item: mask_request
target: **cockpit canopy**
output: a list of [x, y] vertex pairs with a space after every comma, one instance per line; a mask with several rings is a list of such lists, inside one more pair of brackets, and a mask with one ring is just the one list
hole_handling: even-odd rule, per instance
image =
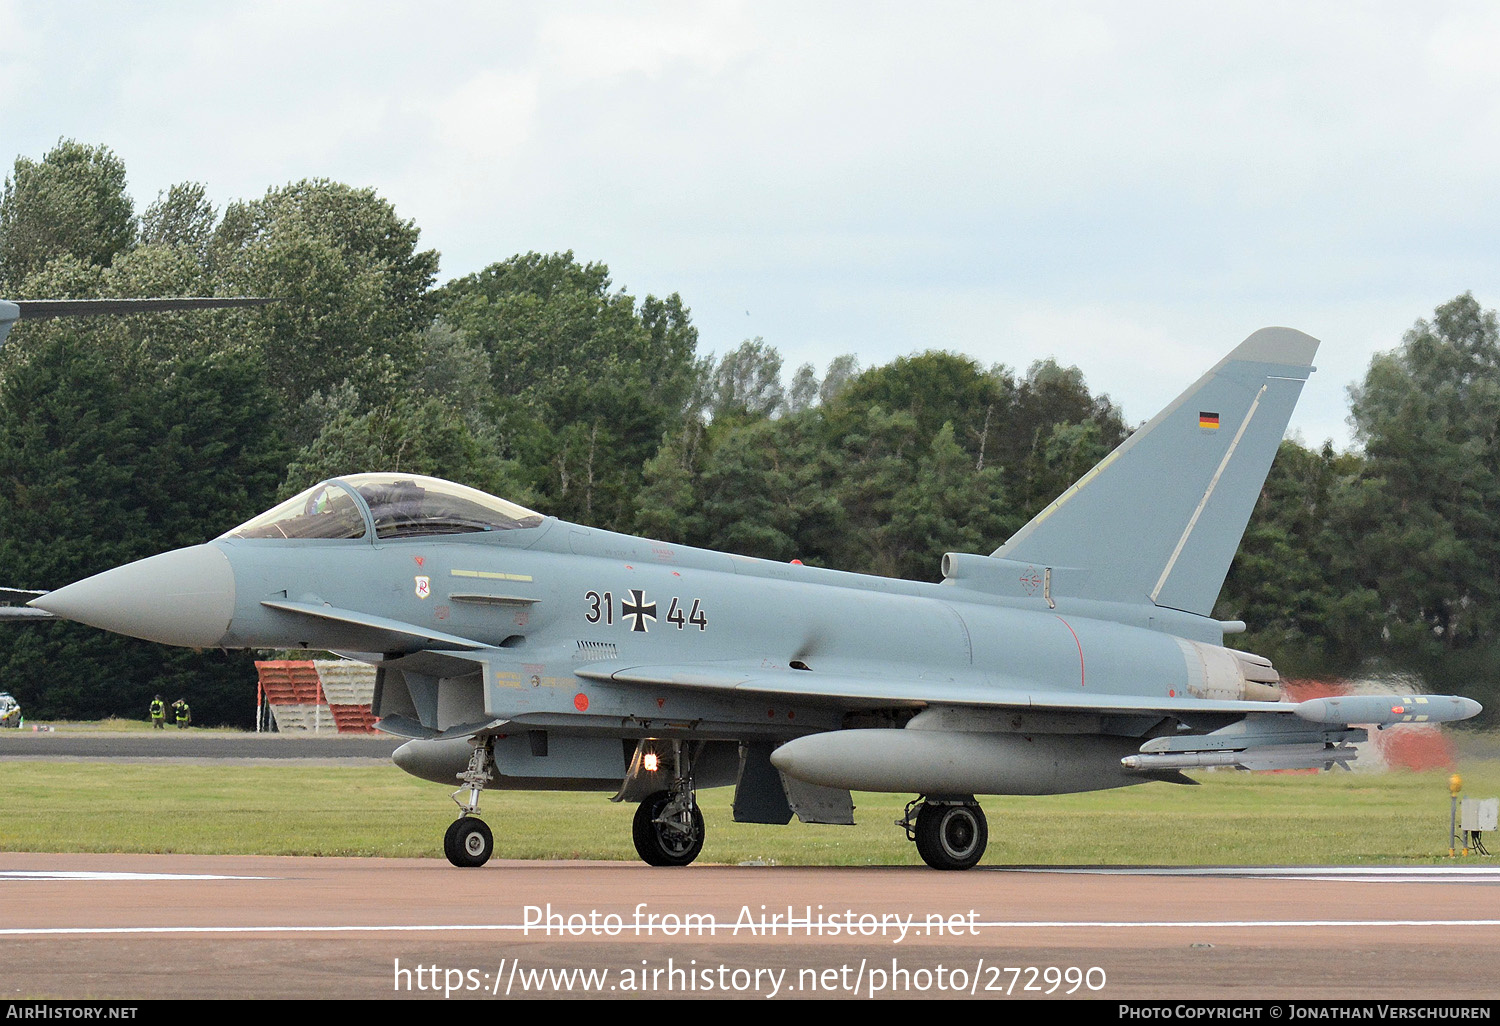
[[544, 521], [540, 514], [473, 488], [430, 477], [407, 474], [371, 473], [338, 478], [320, 483], [221, 536], [225, 538], [358, 539], [370, 536], [385, 539], [523, 529], [538, 526]]

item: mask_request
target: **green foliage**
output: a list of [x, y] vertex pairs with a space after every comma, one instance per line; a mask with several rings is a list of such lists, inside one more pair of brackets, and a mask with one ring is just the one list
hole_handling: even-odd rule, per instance
[[500, 458], [490, 440], [475, 433], [465, 419], [440, 399], [430, 398], [400, 398], [362, 414], [342, 413], [329, 423], [314, 443], [303, 449], [287, 469], [283, 494], [293, 494], [326, 478], [375, 470], [413, 473], [445, 477], [525, 504], [529, 499], [517, 480], [514, 467]]
[[815, 413], [795, 417], [726, 424], [717, 433], [699, 473], [693, 501], [706, 531], [695, 543], [767, 559], [788, 560], [799, 557], [808, 563], [830, 565], [837, 546], [848, 530], [843, 505], [831, 487], [837, 466], [823, 441], [823, 426]]
[[[721, 358], [715, 371], [713, 398], [710, 413], [715, 420], [730, 417], [769, 417], [782, 412], [785, 402], [785, 391], [781, 383], [782, 358], [775, 348], [766, 344], [762, 337], [744, 342]], [[800, 390], [806, 394], [812, 391], [805, 375]]]
[[792, 381], [786, 390], [785, 399], [785, 411], [792, 414], [800, 413], [812, 408], [818, 402], [819, 384], [815, 368], [810, 362], [800, 366], [794, 374]]
[[696, 332], [679, 297], [635, 299], [622, 289], [613, 291], [607, 267], [600, 263], [578, 264], [571, 252], [546, 256], [534, 252], [517, 256], [447, 284], [437, 295], [442, 318], [488, 357], [496, 397], [508, 423], [507, 446], [531, 481], [547, 513], [619, 530], [629, 526], [642, 483], [642, 469], [656, 453], [665, 432], [679, 422], [694, 385]]
[[205, 187], [200, 183], [183, 183], [173, 186], [148, 207], [141, 219], [141, 242], [145, 244], [186, 248], [201, 257], [205, 256], [217, 223], [217, 212], [207, 198]]
[[[767, 386], [766, 368], [780, 366], [780, 356], [760, 339], [742, 346], [714, 368], [712, 396], [702, 408], [718, 412], [706, 427], [695, 410], [647, 469], [635, 529], [669, 540], [775, 559], [790, 559], [868, 573], [935, 581], [943, 552], [992, 549], [1025, 521], [1010, 497], [1012, 479], [1025, 491], [1033, 478], [1050, 474], [1070, 481], [1108, 451], [1102, 436], [1124, 432], [1112, 408], [1088, 395], [1080, 376], [1046, 365], [1019, 385], [1003, 371], [985, 372], [970, 359], [945, 353], [922, 353], [843, 381], [853, 359], [834, 361], [822, 390], [833, 401], [777, 417], [783, 405]], [[1045, 419], [1079, 411], [1091, 418], [1079, 426]], [[1010, 453], [1017, 461], [1012, 467], [987, 458], [987, 453]]]
[[[373, 192], [323, 180], [307, 180], [270, 191], [259, 201], [231, 203], [208, 246], [207, 261], [216, 282], [227, 294], [263, 296], [281, 300], [263, 310], [254, 344], [262, 356], [268, 382], [290, 412], [317, 393], [327, 393], [346, 381], [378, 394], [385, 367], [403, 365], [433, 315], [432, 285], [439, 259], [435, 251], [417, 251], [419, 231], [412, 222], [399, 219], [391, 205]], [[371, 394], [372, 405], [388, 396]]]
[[1359, 501], [1366, 523], [1378, 522], [1382, 529], [1367, 537], [1370, 576], [1389, 586], [1388, 613], [1399, 643], [1439, 645], [1450, 650], [1494, 639], [1500, 608], [1500, 530], [1494, 518], [1500, 496], [1500, 331], [1493, 311], [1481, 311], [1471, 295], [1466, 294], [1438, 309], [1434, 322], [1420, 322], [1406, 335], [1400, 351], [1376, 357], [1362, 386], [1351, 389], [1351, 414], [1368, 454]]
[[1123, 420], [1106, 396], [1091, 396], [1077, 368], [1061, 368], [1051, 360], [1035, 363], [1021, 380], [1002, 366], [984, 372], [973, 359], [950, 353], [928, 352], [867, 371], [845, 385], [830, 408], [830, 418], [837, 426], [849, 415], [873, 405], [910, 412], [922, 437], [932, 439], [945, 423], [952, 426], [955, 443], [973, 460], [976, 471], [998, 466], [1003, 486], [1023, 524], [1126, 437]]
[[534, 253], [517, 256], [450, 283], [438, 292], [438, 305], [446, 320], [489, 353], [497, 395], [516, 399], [536, 414], [565, 421], [586, 419], [587, 405], [597, 391], [611, 389], [611, 379], [623, 376], [614, 391], [630, 385], [645, 392], [652, 403], [676, 412], [688, 395], [697, 334], [689, 322], [687, 310], [675, 294], [663, 301], [649, 296], [640, 303], [622, 289], [612, 292], [608, 269], [603, 263], [578, 264], [571, 252], [546, 256]]
[[[1440, 677], [1453, 677], [1457, 666], [1500, 663], [1500, 499], [1500, 326], [1494, 311], [1485, 311], [1467, 292], [1436, 309], [1433, 321], [1417, 321], [1397, 351], [1375, 357], [1363, 383], [1350, 389], [1351, 417], [1366, 451], [1365, 467], [1350, 497], [1350, 520], [1358, 526], [1359, 580], [1381, 596], [1381, 640], [1384, 653], [1399, 662], [1424, 664]], [[1500, 682], [1492, 677], [1481, 683], [1494, 692]]]
[[125, 191], [125, 166], [106, 146], [91, 147], [64, 139], [38, 162], [18, 156], [12, 174], [6, 177], [0, 207], [0, 284], [12, 298], [24, 293], [23, 282], [56, 258], [71, 257], [85, 266], [106, 266], [135, 242], [136, 226], [132, 202]]
[[1328, 443], [1316, 453], [1291, 440], [1283, 442], [1257, 504], [1214, 613], [1222, 619], [1246, 621], [1251, 632], [1234, 640], [1238, 646], [1270, 657], [1284, 675], [1296, 677], [1349, 675], [1358, 667], [1379, 628], [1379, 595], [1356, 580], [1357, 549], [1349, 544], [1349, 495], [1365, 462], [1358, 454], [1336, 453]]
[[[0, 560], [11, 580], [42, 589], [58, 587], [119, 564], [214, 537], [271, 503], [285, 457], [263, 415], [267, 399], [257, 365], [229, 356], [163, 365], [124, 362], [119, 353], [89, 348], [65, 336], [34, 347], [29, 360], [9, 372], [0, 386]], [[0, 660], [0, 673], [33, 717], [91, 717], [143, 710], [154, 691], [186, 693], [200, 722], [247, 721], [251, 703], [244, 701], [248, 658], [170, 650], [69, 624], [36, 624], [17, 629]]]

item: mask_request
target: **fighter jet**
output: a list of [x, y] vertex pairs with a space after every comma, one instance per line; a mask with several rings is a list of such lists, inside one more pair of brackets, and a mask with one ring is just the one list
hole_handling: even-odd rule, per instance
[[1269, 660], [1223, 645], [1244, 623], [1216, 621], [1211, 611], [1312, 362], [1318, 342], [1287, 327], [1255, 332], [992, 554], [945, 554], [939, 584], [888, 579], [691, 548], [567, 523], [458, 484], [410, 474], [369, 473], [327, 480], [209, 542], [122, 566], [32, 600], [31, 607], [122, 634], [185, 647], [332, 650], [378, 666], [373, 705], [381, 730], [409, 738], [394, 759], [409, 774], [453, 785], [460, 810], [443, 843], [453, 865], [482, 866], [495, 850], [492, 831], [478, 815], [483, 789], [596, 790], [637, 805], [632, 837], [642, 860], [661, 867], [691, 864], [706, 838], [697, 790], [733, 785], [736, 821], [852, 823], [852, 790], [914, 794], [899, 825], [932, 868], [967, 870], [983, 857], [989, 831], [976, 794], [1062, 794], [1159, 781], [1191, 783], [1183, 769], [1348, 767], [1369, 725], [1462, 720], [1481, 711], [1469, 698], [1412, 694], [1287, 701]]

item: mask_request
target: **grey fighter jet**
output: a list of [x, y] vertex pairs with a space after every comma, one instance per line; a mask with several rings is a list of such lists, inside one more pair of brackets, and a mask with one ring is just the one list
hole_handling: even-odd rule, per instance
[[1222, 643], [1245, 625], [1214, 620], [1210, 613], [1311, 364], [1317, 341], [1290, 328], [1265, 328], [1250, 337], [991, 555], [948, 553], [936, 585], [753, 559], [616, 534], [554, 519], [458, 484], [407, 474], [360, 474], [321, 483], [210, 542], [132, 563], [34, 599], [31, 606], [126, 635], [187, 647], [335, 650], [378, 666], [374, 705], [381, 729], [410, 739], [394, 757], [408, 773], [452, 785], [462, 813], [446, 834], [445, 855], [457, 866], [481, 866], [493, 853], [492, 831], [477, 815], [482, 789], [598, 790], [639, 805], [632, 832], [639, 855], [651, 865], [687, 865], [699, 855], [706, 834], [696, 790], [733, 784], [736, 821], [852, 823], [851, 790], [915, 794], [900, 825], [930, 867], [965, 870], [980, 861], [988, 837], [977, 794], [1062, 794], [1156, 781], [1187, 783], [1186, 768], [1347, 768], [1368, 725], [1463, 720], [1481, 708], [1468, 698], [1422, 695], [1285, 700], [1270, 662]]

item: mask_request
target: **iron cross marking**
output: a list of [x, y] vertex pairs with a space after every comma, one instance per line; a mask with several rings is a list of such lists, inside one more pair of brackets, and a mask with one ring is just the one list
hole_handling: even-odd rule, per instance
[[645, 622], [648, 619], [654, 622], [657, 618], [657, 606], [654, 602], [646, 605], [644, 591], [636, 589], [631, 589], [631, 602], [622, 603], [621, 612], [624, 617], [634, 617], [633, 632], [648, 632], [649, 629]]

